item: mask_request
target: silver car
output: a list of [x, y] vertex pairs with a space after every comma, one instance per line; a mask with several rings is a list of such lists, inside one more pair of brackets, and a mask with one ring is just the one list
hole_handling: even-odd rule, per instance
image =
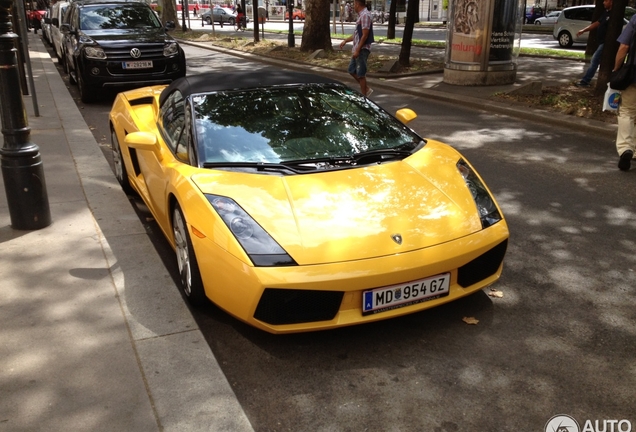
[[214, 9], [210, 9], [201, 15], [202, 20], [207, 24], [212, 24], [212, 16], [214, 21], [214, 22], [223, 23], [223, 24], [228, 23], [231, 25], [235, 24], [237, 16], [231, 9], [216, 7], [212, 8]]
[[546, 16], [535, 19], [534, 24], [537, 25], [554, 25], [561, 14], [561, 11], [555, 11], [548, 13]]
[[[573, 43], [587, 43], [589, 32], [586, 32], [577, 37], [577, 32], [589, 25], [592, 21], [595, 5], [582, 5], [564, 9], [554, 25], [553, 34], [554, 39], [558, 41], [560, 46], [566, 48], [571, 47]], [[626, 7], [625, 12], [625, 17], [630, 18], [636, 11], [630, 7]], [[628, 19], [624, 19], [624, 25], [628, 24]]]

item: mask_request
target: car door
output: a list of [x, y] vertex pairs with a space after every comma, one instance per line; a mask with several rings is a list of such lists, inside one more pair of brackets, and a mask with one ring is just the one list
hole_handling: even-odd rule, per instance
[[[168, 183], [175, 174], [176, 168], [183, 163], [190, 164], [191, 153], [189, 143], [191, 139], [190, 127], [191, 121], [187, 112], [185, 99], [177, 89], [165, 101], [160, 110], [159, 129], [161, 136], [172, 154], [158, 157], [156, 152], [146, 151], [141, 151], [137, 153], [140, 171], [143, 176], [144, 187], [141, 191], [147, 204], [151, 207], [158, 223], [166, 225], [169, 218], [166, 199]], [[170, 228], [164, 225], [165, 230]]]
[[62, 40], [64, 60], [67, 66], [69, 74], [72, 72], [75, 73], [75, 67], [74, 54], [78, 48], [77, 33], [79, 26], [79, 11], [77, 7], [71, 6], [66, 12], [64, 18], [63, 17], [64, 24], [68, 26], [68, 31], [64, 31]]

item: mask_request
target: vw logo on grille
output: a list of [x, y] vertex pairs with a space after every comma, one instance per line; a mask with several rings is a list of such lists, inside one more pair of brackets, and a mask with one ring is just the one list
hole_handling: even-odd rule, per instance
[[391, 235], [391, 237], [393, 240], [395, 242], [399, 245], [401, 245], [403, 240], [401, 235], [399, 234], [395, 234]]
[[131, 57], [135, 58], [139, 58], [141, 57], [141, 53], [140, 49], [136, 48], [132, 48], [130, 52]]

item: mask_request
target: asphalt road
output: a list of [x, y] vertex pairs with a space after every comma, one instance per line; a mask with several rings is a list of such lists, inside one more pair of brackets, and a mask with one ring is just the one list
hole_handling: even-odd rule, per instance
[[[442, 140], [458, 148], [479, 170], [501, 205], [512, 231], [502, 279], [495, 287], [504, 293], [502, 298], [488, 297], [486, 290], [445, 306], [397, 319], [332, 331], [276, 337], [248, 327], [213, 306], [193, 312], [211, 348], [256, 431], [543, 431], [547, 421], [556, 414], [570, 414], [583, 426], [587, 420], [628, 420], [636, 427], [635, 395], [636, 383], [636, 200], [634, 190], [636, 171], [619, 172], [613, 142], [564, 129], [552, 128], [514, 118], [399, 94], [389, 94], [377, 89], [372, 98], [391, 112], [408, 105], [420, 115], [410, 125], [423, 136]], [[186, 45], [189, 74], [213, 69], [231, 73], [237, 69], [257, 69], [259, 64]], [[112, 98], [93, 105], [81, 105], [81, 111], [108, 159], [108, 115]], [[177, 281], [173, 254], [139, 200], [131, 199], [160, 255]], [[468, 326], [461, 318], [474, 316], [480, 323]], [[75, 85], [69, 88], [75, 99], [79, 100]]]

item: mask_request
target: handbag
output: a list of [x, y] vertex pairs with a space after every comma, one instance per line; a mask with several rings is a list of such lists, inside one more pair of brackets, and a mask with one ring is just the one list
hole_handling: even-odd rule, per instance
[[[616, 90], [624, 90], [635, 81], [634, 80], [636, 69], [633, 64], [623, 64], [619, 70], [612, 72], [609, 83], [611, 89]], [[631, 55], [629, 58], [631, 59]]]
[[633, 63], [636, 45], [636, 32], [632, 40], [627, 58], [627, 64], [623, 63], [617, 71], [612, 72], [609, 82], [610, 88], [614, 90], [624, 90], [633, 83], [636, 73], [636, 67]]

